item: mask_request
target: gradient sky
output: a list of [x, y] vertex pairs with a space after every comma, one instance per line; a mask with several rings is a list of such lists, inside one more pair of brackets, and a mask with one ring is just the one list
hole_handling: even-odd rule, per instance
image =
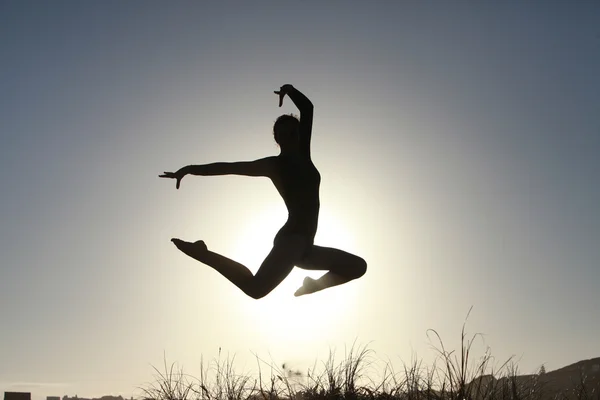
[[[533, 372], [544, 363], [548, 371], [582, 359], [600, 356], [600, 183], [600, 3], [596, 1], [492, 2], [335, 1], [171, 2], [131, 1], [65, 2], [0, 1], [0, 169], [2, 176], [0, 203], [0, 390], [32, 390], [35, 399], [48, 395], [135, 395], [166, 357], [195, 374], [201, 361], [217, 356], [219, 348], [235, 357], [240, 370], [255, 370], [255, 354], [301, 370], [357, 341], [396, 363], [435, 356], [425, 331], [437, 329], [448, 347], [458, 349], [461, 325], [473, 305], [466, 332], [486, 334], [475, 350], [489, 346], [499, 362], [515, 354], [521, 372]], [[273, 90], [286, 83], [292, 83], [315, 103], [312, 158], [322, 174], [321, 219], [316, 243], [357, 253], [368, 261], [368, 273], [358, 281], [299, 299], [292, 295], [305, 274], [298, 270], [264, 300], [251, 300], [213, 270], [180, 254], [169, 239], [205, 240], [210, 248], [244, 263], [255, 272], [286, 216], [284, 205], [267, 179], [244, 177], [189, 177], [176, 192], [173, 182], [156, 176], [188, 164], [256, 159], [279, 152], [270, 132], [277, 115], [296, 111], [289, 101], [279, 110]]]

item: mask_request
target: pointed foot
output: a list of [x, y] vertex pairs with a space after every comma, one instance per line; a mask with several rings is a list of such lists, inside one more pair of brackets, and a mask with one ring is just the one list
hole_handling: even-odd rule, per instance
[[205, 255], [208, 250], [206, 244], [201, 240], [194, 242], [187, 242], [176, 238], [170, 239], [180, 251], [189, 256], [200, 261], [203, 255]]
[[305, 277], [303, 284], [294, 294], [295, 298], [296, 297], [313, 293], [319, 290], [318, 285], [316, 280], [309, 277]]

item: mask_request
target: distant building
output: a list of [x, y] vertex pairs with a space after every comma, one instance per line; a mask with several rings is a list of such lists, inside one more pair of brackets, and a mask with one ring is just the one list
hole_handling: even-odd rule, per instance
[[31, 400], [31, 393], [29, 392], [5, 392], [4, 395], [4, 400]]
[[61, 400], [59, 396], [47, 396], [47, 399], [45, 400]]

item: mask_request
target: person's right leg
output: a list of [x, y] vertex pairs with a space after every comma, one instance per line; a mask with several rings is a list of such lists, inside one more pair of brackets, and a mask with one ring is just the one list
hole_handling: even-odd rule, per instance
[[297, 236], [279, 238], [255, 275], [243, 265], [219, 254], [208, 250], [203, 241], [198, 241], [194, 243], [186, 242], [179, 239], [172, 239], [173, 243], [185, 254], [213, 268], [249, 296], [255, 299], [263, 298], [276, 287], [287, 277], [306, 249], [306, 243], [304, 238]]
[[300, 296], [316, 292], [330, 287], [337, 286], [358, 278], [362, 276], [366, 273], [367, 265], [365, 260], [353, 254], [337, 249], [313, 245], [302, 261], [296, 265], [300, 268], [310, 270], [327, 270], [328, 272], [316, 280], [309, 277], [305, 278], [302, 286], [295, 292], [294, 296]]

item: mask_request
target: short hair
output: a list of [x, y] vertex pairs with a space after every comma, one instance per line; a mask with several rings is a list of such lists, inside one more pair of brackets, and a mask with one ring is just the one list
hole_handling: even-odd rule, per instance
[[298, 118], [293, 114], [286, 114], [279, 116], [275, 122], [273, 128], [273, 132], [274, 138], [277, 143], [279, 143], [278, 136], [277, 134], [280, 128], [284, 125], [290, 124], [291, 123], [299, 125], [300, 122]]

